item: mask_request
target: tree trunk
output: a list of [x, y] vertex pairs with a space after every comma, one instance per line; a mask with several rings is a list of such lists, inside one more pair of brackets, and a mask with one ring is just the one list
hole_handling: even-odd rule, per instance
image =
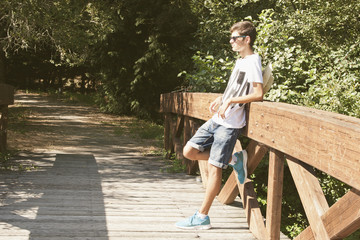
[[1, 47], [1, 43], [0, 45], [0, 83], [5, 83], [6, 79], [6, 74], [5, 70], [6, 70], [5, 66], [6, 62], [5, 54]]
[[[5, 53], [3, 49], [4, 49], [4, 42], [0, 42], [0, 83], [5, 83], [6, 79], [6, 60]], [[0, 38], [5, 38], [7, 34], [6, 33], [4, 23], [3, 23], [1, 24], [0, 25]]]

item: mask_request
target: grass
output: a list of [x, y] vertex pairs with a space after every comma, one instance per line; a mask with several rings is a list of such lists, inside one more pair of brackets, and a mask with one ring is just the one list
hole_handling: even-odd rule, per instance
[[13, 165], [11, 162], [11, 154], [8, 152], [3, 152], [5, 153], [0, 153], [0, 169], [3, 170], [8, 170], [12, 169], [12, 165]]
[[164, 126], [148, 121], [135, 118], [128, 118], [116, 123], [111, 123], [116, 125], [114, 129], [114, 134], [121, 136], [130, 136], [133, 138], [137, 139], [141, 142], [145, 142], [149, 143], [156, 148], [143, 155], [150, 156], [161, 156], [163, 162], [164, 161], [165, 166], [160, 169], [161, 172], [174, 173], [184, 173], [186, 170], [186, 166], [183, 164], [181, 159], [176, 158], [176, 154], [171, 154], [168, 159], [169, 152], [168, 154], [163, 147], [164, 131]]
[[125, 135], [129, 135], [140, 139], [162, 141], [163, 139], [163, 131], [164, 133], [163, 126], [162, 126], [152, 122], [135, 118], [129, 118], [116, 124], [117, 125], [114, 130], [115, 134], [120, 136]]
[[17, 155], [18, 151], [5, 151], [7, 152], [0, 153], [0, 170], [7, 171], [16, 171], [20, 172], [24, 171], [28, 171], [32, 170], [37, 169], [37, 167], [33, 165], [27, 166], [24, 165], [15, 161], [13, 157]]
[[[96, 106], [96, 103], [95, 98], [96, 100], [95, 94], [92, 93], [84, 94], [78, 92], [70, 91], [63, 91], [59, 92], [57, 89], [56, 91], [52, 90], [47, 92], [46, 95], [52, 98], [62, 101], [73, 104], [80, 104], [90, 106]], [[46, 94], [42, 92], [41, 92], [38, 94]]]
[[183, 164], [181, 159], [176, 158], [175, 152], [174, 154], [171, 154], [169, 159], [166, 159], [166, 153], [164, 156], [165, 161], [164, 159], [166, 165], [160, 169], [161, 172], [172, 173], [184, 173], [186, 170], [186, 165]]
[[[24, 108], [21, 105], [17, 104], [13, 107], [9, 108], [8, 123], [9, 121], [8, 128], [10, 130], [21, 134], [25, 134], [28, 130], [27, 126], [26, 128], [27, 118], [32, 114], [31, 110]], [[7, 171], [28, 171], [38, 168], [32, 164], [30, 165], [24, 165], [21, 163], [14, 160], [14, 158], [20, 150], [16, 149], [12, 150], [7, 150], [4, 152], [0, 152], [0, 170]]]
[[17, 104], [16, 103], [16, 107], [9, 108], [9, 124], [8, 129], [12, 130], [12, 131], [24, 134], [26, 131], [26, 126], [27, 118], [32, 114], [31, 110], [21, 107], [21, 105]]

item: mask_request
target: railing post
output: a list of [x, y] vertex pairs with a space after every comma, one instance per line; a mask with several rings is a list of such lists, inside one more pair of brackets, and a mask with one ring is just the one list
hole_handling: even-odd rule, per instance
[[183, 128], [184, 116], [180, 115], [178, 115], [176, 121], [175, 120], [172, 124], [172, 131], [171, 129], [172, 137], [172, 143], [174, 152], [176, 156], [176, 158], [181, 159], [183, 159], [183, 145], [180, 139]]
[[[187, 116], [185, 116], [184, 119], [184, 125], [183, 142], [183, 146], [185, 146], [187, 142], [192, 136], [196, 131], [198, 126], [197, 125], [193, 119]], [[186, 173], [190, 175], [195, 175], [198, 169], [198, 161], [194, 161], [190, 160], [184, 158], [186, 165]]]
[[[268, 150], [266, 146], [258, 143], [258, 142], [251, 140], [246, 149], [246, 150], [248, 154], [248, 176], [250, 176], [254, 171]], [[228, 204], [232, 203], [235, 199], [239, 192], [237, 185], [236, 178], [235, 174], [233, 173], [234, 176], [230, 176], [221, 191], [218, 196], [218, 200], [222, 203], [224, 204]], [[234, 148], [234, 152], [241, 151], [242, 149], [240, 142], [238, 140]]]
[[[170, 150], [170, 135], [171, 117], [171, 113], [165, 113], [164, 116], [164, 147], [168, 154]], [[167, 157], [169, 157], [168, 155]]]
[[266, 227], [269, 240], [276, 239], [274, 240], [280, 239], [281, 214], [282, 199], [283, 183], [284, 161], [284, 157], [282, 153], [276, 150], [272, 149], [271, 148], [269, 156], [269, 165], [268, 188], [267, 198], [266, 221]]

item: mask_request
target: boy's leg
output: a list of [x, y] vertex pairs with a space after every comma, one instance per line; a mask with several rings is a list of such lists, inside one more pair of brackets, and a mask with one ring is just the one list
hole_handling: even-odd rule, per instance
[[222, 169], [212, 165], [213, 164], [208, 164], [208, 174], [209, 172], [207, 186], [205, 194], [202, 205], [199, 211], [198, 211], [192, 216], [184, 220], [180, 221], [175, 224], [176, 227], [184, 229], [207, 229], [211, 228], [210, 219], [208, 213], [213, 202], [219, 191], [220, 191], [222, 175]]
[[[191, 160], [209, 160], [210, 156], [210, 151], [212, 151], [213, 158], [208, 165], [208, 176], [206, 192], [200, 209], [192, 216], [182, 221], [176, 223], [177, 227], [185, 229], [206, 229], [211, 228], [209, 217], [207, 215], [214, 200], [220, 190], [222, 177], [222, 168], [227, 165], [228, 160], [230, 157], [238, 135], [239, 130], [235, 129], [228, 129], [212, 122], [208, 120], [197, 132], [184, 148], [183, 153], [184, 157]], [[214, 139], [217, 139], [216, 144], [214, 144]], [[207, 149], [211, 146], [211, 150]], [[199, 148], [195, 148], [196, 145]]]
[[208, 169], [208, 175], [207, 186], [205, 196], [201, 207], [199, 211], [202, 214], [207, 215], [213, 202], [213, 201], [219, 192], [221, 187], [222, 175], [222, 169], [227, 166], [229, 160], [231, 156], [238, 136], [240, 132], [240, 129], [232, 129], [226, 128], [222, 126], [218, 126], [216, 131], [214, 135], [214, 142], [211, 149], [211, 159], [209, 156]]
[[[211, 164], [208, 164], [208, 179], [206, 191], [204, 199], [201, 207], [199, 211], [201, 214], [208, 215], [208, 213], [213, 201], [217, 195], [220, 190], [221, 185], [222, 173], [222, 169]], [[183, 150], [183, 156], [191, 160], [208, 160], [210, 156], [210, 151], [208, 150], [202, 152], [188, 145], [186, 145]]]
[[213, 201], [219, 192], [220, 190], [222, 178], [222, 169], [211, 164], [208, 164], [208, 178], [205, 196], [201, 207], [199, 211], [201, 214], [208, 215], [208, 213], [213, 202]]
[[[207, 215], [208, 212], [212, 203], [213, 198], [210, 202], [210, 199], [215, 197], [212, 197], [212, 194], [209, 194], [208, 200], [206, 202], [207, 196], [207, 194], [206, 195], [203, 201], [203, 205], [206, 205], [200, 209], [204, 209], [206, 213], [206, 214], [200, 211], [202, 210], [197, 211], [194, 215], [189, 217], [189, 218], [183, 220], [176, 223], [175, 226], [182, 229], [207, 229], [211, 228], [210, 219]], [[191, 160], [198, 160], [202, 159], [207, 161], [210, 155], [210, 151], [208, 150], [203, 151], [203, 152], [189, 145], [185, 145], [183, 152], [184, 157]], [[210, 173], [210, 168], [209, 170], [209, 176], [208, 181], [211, 181], [210, 175], [214, 175]], [[203, 216], [199, 216], [203, 214], [199, 214], [201, 213], [205, 214]], [[207, 193], [208, 191], [208, 186], [206, 192]], [[221, 182], [221, 176], [220, 178], [220, 184]]]

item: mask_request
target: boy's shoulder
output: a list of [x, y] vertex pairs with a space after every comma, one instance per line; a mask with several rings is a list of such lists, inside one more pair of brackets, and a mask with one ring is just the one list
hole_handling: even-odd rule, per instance
[[256, 53], [253, 54], [248, 56], [244, 59], [247, 59], [255, 61], [261, 60], [261, 57]]
[[238, 62], [241, 61], [239, 62], [244, 61], [261, 61], [261, 57], [256, 53], [249, 55], [244, 58], [239, 57], [236, 61]]
[[241, 58], [237, 59], [236, 63], [241, 66], [241, 65], [245, 66], [254, 65], [260, 65], [261, 67], [261, 57], [257, 54], [254, 53], [254, 54], [248, 56], [244, 58]]

